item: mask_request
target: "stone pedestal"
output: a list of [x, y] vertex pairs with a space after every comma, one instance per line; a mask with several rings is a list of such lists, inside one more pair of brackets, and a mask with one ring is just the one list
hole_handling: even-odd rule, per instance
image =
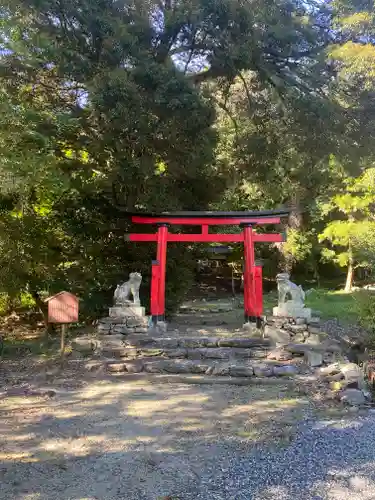
[[136, 333], [147, 333], [148, 331], [149, 318], [145, 314], [145, 308], [139, 305], [130, 303], [131, 304], [119, 305], [109, 308], [109, 316], [100, 320], [98, 324], [98, 332], [101, 334], [107, 334], [111, 335], [118, 334], [126, 335]]
[[137, 305], [126, 305], [122, 306], [116, 306], [109, 308], [109, 316], [110, 318], [135, 317], [144, 317], [145, 315], [145, 308]]
[[311, 318], [312, 312], [310, 308], [306, 308], [302, 305], [292, 301], [288, 301], [278, 306], [273, 308], [273, 316], [280, 317], [303, 318], [308, 320]]

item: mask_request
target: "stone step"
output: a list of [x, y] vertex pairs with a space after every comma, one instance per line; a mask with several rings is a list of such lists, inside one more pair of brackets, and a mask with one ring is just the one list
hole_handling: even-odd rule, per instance
[[209, 347], [205, 348], [196, 347], [192, 348], [178, 348], [173, 349], [157, 348], [147, 345], [141, 348], [131, 347], [123, 345], [104, 344], [100, 349], [103, 354], [121, 358], [125, 357], [129, 358], [142, 356], [151, 357], [162, 357], [174, 359], [180, 358], [184, 358], [196, 360], [203, 359], [221, 359], [225, 360], [234, 359], [247, 359], [251, 358], [260, 359], [266, 358], [269, 352], [268, 349], [262, 348]]
[[253, 377], [292, 377], [298, 374], [300, 370], [298, 366], [294, 364], [285, 364], [270, 361], [264, 362], [247, 362], [243, 360], [238, 362], [229, 361], [223, 362], [217, 362], [210, 360], [165, 359], [145, 358], [117, 360], [113, 359], [102, 361], [109, 373], [138, 373], [143, 372], [160, 374], [164, 373], [171, 374], [202, 374], [214, 376]]
[[189, 337], [185, 336], [167, 337], [156, 337], [144, 335], [133, 335], [124, 338], [123, 340], [125, 345], [129, 347], [139, 347], [150, 346], [161, 349], [194, 348], [219, 348], [230, 347], [247, 349], [258, 348], [258, 347], [263, 348], [270, 346], [271, 344], [269, 339], [257, 338], [237, 338], [215, 337], [205, 337], [199, 336]]

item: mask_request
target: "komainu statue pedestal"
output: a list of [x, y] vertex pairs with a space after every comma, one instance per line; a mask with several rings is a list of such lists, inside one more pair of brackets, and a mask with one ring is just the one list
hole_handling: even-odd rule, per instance
[[278, 306], [273, 308], [273, 316], [280, 317], [299, 318], [310, 319], [312, 315], [312, 311], [310, 308], [306, 308], [300, 304], [296, 304], [292, 301], [288, 301]]
[[[147, 333], [148, 329], [149, 319], [145, 314], [145, 308], [141, 306], [139, 296], [139, 289], [141, 284], [142, 278], [141, 274], [137, 273], [130, 273], [129, 280], [117, 286], [114, 295], [114, 306], [109, 308], [109, 316], [100, 320], [98, 324], [98, 331], [102, 334], [120, 334]], [[129, 299], [132, 294], [133, 300]]]

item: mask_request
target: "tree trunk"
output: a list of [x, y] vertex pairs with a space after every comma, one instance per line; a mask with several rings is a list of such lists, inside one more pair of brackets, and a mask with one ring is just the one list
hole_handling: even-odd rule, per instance
[[232, 290], [232, 294], [235, 299], [236, 296], [235, 286], [234, 273], [234, 268], [235, 267], [231, 266], [231, 282]]
[[345, 290], [343, 290], [347, 293], [350, 293], [352, 290], [354, 274], [354, 269], [352, 259], [349, 262], [348, 266], [346, 282], [345, 286]]
[[[290, 200], [289, 205], [291, 211], [289, 215], [288, 221], [285, 227], [286, 232], [288, 228], [293, 229], [300, 230], [303, 225], [303, 218], [301, 206], [300, 202], [301, 198], [301, 194], [297, 186]], [[287, 273], [291, 274], [293, 268], [294, 262], [293, 256], [288, 252], [286, 252], [282, 243], [279, 247], [283, 256], [282, 261], [282, 270]]]
[[31, 294], [39, 310], [42, 315], [45, 326], [46, 337], [48, 337], [48, 334], [53, 332], [53, 325], [48, 322], [48, 308], [44, 301], [41, 298], [38, 292], [36, 291], [30, 291]]
[[349, 240], [348, 253], [349, 254], [348, 261], [348, 266], [346, 282], [344, 291], [349, 294], [352, 290], [354, 274], [354, 268], [353, 255], [351, 245]]

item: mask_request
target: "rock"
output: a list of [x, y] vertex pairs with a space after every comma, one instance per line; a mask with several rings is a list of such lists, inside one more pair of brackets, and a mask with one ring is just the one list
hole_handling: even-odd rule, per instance
[[294, 342], [299, 343], [303, 343], [305, 342], [305, 338], [304, 333], [296, 333], [298, 334], [294, 335], [293, 340]]
[[260, 349], [248, 349], [249, 353], [249, 357], [254, 358], [267, 358], [268, 352], [268, 350], [259, 348]]
[[250, 339], [244, 338], [228, 338], [224, 339], [218, 339], [218, 347], [231, 347], [246, 348], [246, 349], [254, 347], [265, 346], [269, 344], [268, 339], [256, 338], [248, 338]]
[[[73, 351], [69, 354], [68, 352], [70, 362], [71, 361], [77, 361], [81, 360], [85, 358], [84, 354], [78, 351]], [[92, 352], [91, 350], [90, 352]]]
[[[159, 338], [161, 339], [155, 338], [157, 339], [152, 339], [152, 343], [157, 347], [163, 349], [177, 349], [179, 346], [179, 339], [173, 338]], [[184, 347], [186, 346], [181, 346]]]
[[188, 338], [183, 338], [179, 339], [178, 344], [179, 347], [190, 348], [197, 348], [204, 347], [205, 345], [205, 339], [193, 337], [186, 337]]
[[187, 357], [192, 360], [198, 360], [202, 359], [202, 354], [199, 349], [188, 349], [187, 352]]
[[289, 360], [293, 358], [292, 354], [284, 349], [285, 348], [280, 347], [273, 350], [267, 355], [267, 359], [281, 361], [285, 361]]
[[129, 327], [144, 327], [146, 330], [147, 333], [148, 323], [148, 318], [146, 317], [142, 317], [138, 316], [136, 317], [130, 317], [126, 318], [126, 325]]
[[114, 333], [127, 335], [130, 334], [135, 333], [135, 328], [130, 328], [125, 325], [121, 324], [122, 325], [115, 325], [113, 326], [111, 331]]
[[194, 362], [186, 360], [175, 360], [177, 361], [165, 362], [162, 369], [166, 372], [175, 374], [198, 373], [203, 373], [207, 370], [208, 366], [203, 367], [199, 367], [199, 365], [195, 365]]
[[256, 324], [254, 323], [248, 322], [243, 325], [243, 329], [250, 337], [255, 338], [261, 338], [263, 337], [263, 333], [261, 329], [257, 328]]
[[166, 351], [165, 352], [166, 355], [170, 358], [183, 358], [187, 357], [187, 356], [188, 351], [185, 349], [180, 348], [182, 349], [174, 349]]
[[76, 350], [82, 353], [89, 353], [95, 351], [95, 350], [97, 346], [97, 342], [93, 339], [89, 337], [77, 337], [72, 341], [71, 345], [73, 350]]
[[205, 346], [208, 347], [217, 347], [220, 339], [212, 337], [211, 338], [207, 338], [207, 340], [205, 342]]
[[304, 332], [306, 329], [306, 327], [304, 323], [300, 324], [290, 324], [285, 326], [285, 328], [295, 334]]
[[[163, 354], [163, 350], [162, 349], [152, 348], [144, 348], [142, 349], [142, 353], [144, 356], [151, 357], [157, 357], [162, 355]], [[130, 351], [134, 351], [134, 349], [129, 349], [130, 356], [131, 355], [135, 355]]]
[[191, 369], [191, 373], [195, 373], [199, 374], [206, 373], [206, 372], [210, 366], [207, 362], [198, 360], [196, 361], [192, 361]]
[[340, 369], [341, 373], [342, 373], [347, 384], [355, 382], [359, 388], [363, 389], [365, 387], [364, 376], [363, 372], [359, 366], [354, 363], [349, 363], [345, 364], [341, 364]]
[[216, 376], [228, 376], [230, 372], [230, 365], [227, 363], [218, 363], [213, 366], [212, 374]]
[[125, 335], [118, 333], [112, 333], [109, 335], [107, 335], [101, 336], [97, 339], [102, 342], [109, 342], [115, 340], [119, 340], [124, 342], [127, 337]]
[[97, 327], [97, 331], [100, 333], [106, 333], [110, 332], [111, 328], [111, 324], [109, 323], [99, 323]]
[[306, 352], [305, 353], [305, 359], [308, 365], [312, 367], [317, 367], [322, 365], [323, 361], [323, 356], [321, 353], [312, 351], [308, 351]]
[[162, 321], [160, 321], [156, 323], [156, 328], [159, 333], [166, 333], [167, 331], [167, 323]]
[[214, 368], [214, 366], [209, 366], [206, 371], [205, 374], [208, 375], [213, 375], [214, 371], [215, 366]]
[[148, 332], [148, 328], [146, 327], [141, 326], [139, 327], [135, 327], [135, 333], [146, 333]]
[[127, 357], [133, 357], [137, 355], [137, 349], [127, 347], [123, 346], [117, 346], [109, 347], [105, 346], [102, 348], [102, 352], [105, 356], [116, 357], [114, 358]]
[[321, 343], [321, 339], [319, 335], [310, 332], [309, 336], [305, 339], [305, 343], [311, 345], [320, 345]]
[[328, 364], [332, 364], [334, 361], [335, 357], [333, 353], [331, 352], [326, 352], [324, 353], [323, 354], [323, 363]]
[[126, 371], [126, 367], [124, 363], [118, 362], [110, 362], [106, 364], [107, 371], [108, 371], [112, 373], [117, 373]]
[[254, 375], [258, 377], [268, 377], [273, 375], [273, 367], [265, 364], [261, 364], [259, 365], [253, 366]]
[[252, 349], [238, 348], [232, 348], [230, 352], [230, 355], [237, 359], [247, 359], [251, 357], [254, 357], [254, 352]]
[[255, 374], [254, 373], [253, 367], [249, 366], [237, 366], [233, 365], [229, 367], [229, 372], [230, 376], [237, 377], [251, 377]]
[[340, 363], [336, 362], [337, 363], [333, 363], [325, 367], [320, 368], [319, 373], [324, 376], [328, 376], [335, 373], [339, 373], [340, 371]]
[[153, 361], [149, 362], [149, 361], [144, 363], [144, 370], [149, 373], [163, 373], [164, 369], [163, 361]]
[[364, 404], [366, 402], [365, 397], [362, 391], [358, 389], [347, 388], [342, 391], [340, 396], [340, 400], [345, 403], [355, 406]]
[[140, 360], [134, 360], [130, 361], [127, 361], [124, 363], [126, 368], [127, 372], [132, 373], [139, 373], [143, 371], [143, 362]]
[[309, 324], [308, 327], [308, 331], [312, 334], [320, 334], [321, 332], [321, 330], [319, 326]]
[[288, 344], [284, 346], [285, 351], [286, 350], [292, 353], [292, 354], [296, 354], [303, 355], [311, 349], [311, 346], [310, 346], [305, 343], [301, 344], [295, 343], [297, 344], [291, 343]]
[[279, 376], [289, 376], [297, 374], [298, 372], [297, 368], [293, 365], [283, 365], [281, 366], [275, 366], [273, 369], [273, 371], [274, 375]]
[[287, 318], [278, 317], [272, 316], [270, 316], [265, 318], [266, 325], [274, 326], [278, 328], [283, 328], [285, 324], [288, 324], [289, 322]]
[[287, 331], [283, 329], [276, 327], [277, 326], [266, 325], [264, 331], [264, 335], [266, 339], [270, 339], [270, 340], [274, 345], [275, 343], [288, 344], [290, 341], [290, 333]]
[[125, 346], [122, 339], [123, 339], [122, 335], [121, 334], [121, 338], [117, 338], [117, 335], [110, 335], [101, 340], [101, 346], [102, 350], [108, 349], [115, 348], [115, 349], [121, 347], [121, 348]]
[[216, 359], [229, 359], [231, 353], [231, 349], [229, 348], [203, 348], [199, 350], [203, 358]]

